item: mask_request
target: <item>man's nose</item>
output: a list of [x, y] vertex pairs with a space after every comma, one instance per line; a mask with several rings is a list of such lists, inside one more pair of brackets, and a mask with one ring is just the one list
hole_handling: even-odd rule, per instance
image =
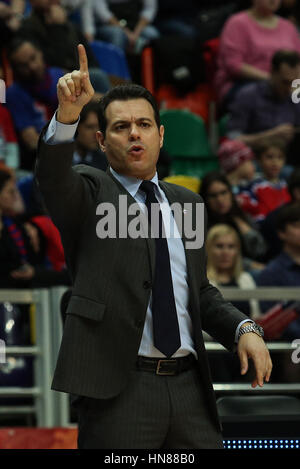
[[139, 129], [137, 125], [136, 124], [132, 124], [130, 127], [129, 134], [129, 138], [132, 140], [138, 139], [140, 136]]

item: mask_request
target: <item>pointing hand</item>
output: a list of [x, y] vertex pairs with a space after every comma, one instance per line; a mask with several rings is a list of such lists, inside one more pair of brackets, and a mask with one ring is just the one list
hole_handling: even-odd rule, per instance
[[57, 117], [58, 121], [67, 124], [77, 121], [78, 118], [82, 109], [92, 98], [94, 94], [94, 90], [92, 86], [89, 78], [88, 61], [85, 49], [83, 45], [79, 43], [78, 47], [79, 61], [79, 69], [66, 74], [58, 80], [57, 89], [58, 102], [59, 102]]

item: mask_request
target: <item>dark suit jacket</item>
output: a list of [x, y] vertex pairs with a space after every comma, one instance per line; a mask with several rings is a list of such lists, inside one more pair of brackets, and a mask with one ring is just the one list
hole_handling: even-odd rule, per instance
[[[134, 370], [143, 331], [146, 312], [150, 296], [155, 253], [155, 240], [150, 238], [99, 239], [96, 234], [96, 225], [99, 219], [95, 208], [103, 201], [114, 203], [117, 214], [119, 195], [128, 195], [128, 205], [135, 201], [110, 172], [105, 173], [92, 167], [81, 165], [71, 167], [73, 154], [73, 144], [47, 145], [40, 139], [36, 169], [36, 177], [48, 209], [61, 234], [67, 262], [73, 281], [73, 293], [67, 309], [63, 336], [52, 387], [56, 390], [94, 398], [106, 399], [117, 395], [125, 388], [130, 371]], [[219, 291], [208, 282], [206, 274], [206, 262], [205, 249], [186, 249], [189, 292], [189, 311], [193, 324], [195, 349], [198, 355], [198, 365], [210, 409], [216, 423], [218, 422], [215, 400], [202, 333], [202, 328], [229, 349], [233, 349], [235, 332], [239, 322], [247, 317], [223, 299]], [[159, 182], [170, 203], [177, 202], [195, 204], [202, 201], [200, 196], [182, 187], [163, 182]]]

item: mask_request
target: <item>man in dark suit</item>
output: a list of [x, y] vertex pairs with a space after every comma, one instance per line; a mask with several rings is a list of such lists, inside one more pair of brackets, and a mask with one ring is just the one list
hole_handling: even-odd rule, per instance
[[[196, 211], [204, 205], [200, 196], [182, 187], [157, 181], [156, 164], [163, 141], [164, 128], [159, 124], [159, 113], [151, 93], [136, 84], [117, 87], [103, 97], [99, 104], [100, 131], [96, 134], [101, 150], [105, 152], [109, 163], [107, 173], [84, 165], [72, 167], [73, 147], [72, 140], [81, 110], [93, 95], [84, 46], [78, 45], [80, 69], [66, 75], [58, 81], [59, 106], [56, 114], [40, 139], [36, 171], [37, 179], [49, 211], [60, 231], [68, 265], [73, 281], [73, 292], [67, 308], [62, 342], [52, 387], [56, 390], [75, 394], [79, 418], [79, 448], [222, 448], [222, 438], [202, 333], [202, 328], [232, 351], [237, 346], [243, 375], [247, 370], [249, 356], [253, 359], [257, 375], [251, 386], [262, 386], [264, 380], [269, 381], [272, 365], [268, 351], [254, 323], [225, 300], [214, 286], [209, 284], [205, 269], [206, 259], [204, 246], [188, 243], [192, 238], [187, 230], [179, 230], [181, 220], [185, 229], [189, 220], [199, 222]], [[149, 216], [140, 217], [140, 225], [148, 236], [134, 236], [133, 231], [133, 203]], [[105, 216], [112, 206], [115, 211], [117, 228], [111, 218]], [[159, 228], [155, 238], [149, 235], [148, 227], [154, 228], [157, 221]], [[175, 236], [164, 236], [172, 224]], [[204, 220], [200, 217], [200, 231], [204, 229]], [[174, 218], [170, 212], [175, 203]]]

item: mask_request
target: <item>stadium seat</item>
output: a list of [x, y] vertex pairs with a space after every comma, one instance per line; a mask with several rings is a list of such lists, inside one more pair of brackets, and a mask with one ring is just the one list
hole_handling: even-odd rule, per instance
[[154, 71], [154, 57], [153, 48], [149, 46], [144, 48], [141, 54], [141, 68], [142, 82], [143, 86], [149, 90], [154, 96], [155, 94]]
[[209, 143], [205, 126], [203, 119], [187, 110], [180, 110], [172, 109], [170, 110], [163, 110], [160, 112], [161, 122], [165, 127], [164, 145], [166, 150], [173, 156], [177, 156], [196, 157], [194, 158], [210, 156], [213, 154]]
[[203, 119], [187, 110], [182, 110], [171, 109], [160, 111], [161, 121], [165, 128], [164, 147], [171, 156], [172, 160], [171, 167], [171, 174], [182, 174], [196, 177], [201, 179], [207, 172], [218, 169], [219, 165], [217, 158], [213, 153], [207, 135], [205, 125]]
[[130, 81], [131, 77], [125, 55], [122, 49], [112, 44], [101, 41], [92, 41], [90, 45], [95, 56], [98, 61], [101, 68], [110, 75], [117, 77]]
[[155, 51], [153, 46], [149, 46], [144, 48], [141, 54], [141, 73], [142, 85], [150, 91], [155, 97], [159, 106], [164, 109], [187, 109], [191, 112], [201, 117], [207, 124], [209, 121], [209, 112], [210, 102], [216, 100], [214, 89], [210, 81], [204, 82], [200, 81], [197, 86], [189, 91], [184, 93], [177, 89], [176, 85], [168, 82], [159, 82], [157, 77], [159, 65], [156, 62]]
[[164, 178], [163, 181], [182, 186], [196, 193], [199, 193], [200, 185], [201, 185], [201, 181], [199, 178], [191, 176], [181, 175], [172, 175], [174, 176], [169, 176]]
[[219, 52], [220, 42], [220, 38], [216, 38], [205, 41], [203, 45], [204, 49], [204, 57], [206, 69], [206, 74], [208, 82], [212, 83], [214, 79], [217, 68], [217, 61]]

